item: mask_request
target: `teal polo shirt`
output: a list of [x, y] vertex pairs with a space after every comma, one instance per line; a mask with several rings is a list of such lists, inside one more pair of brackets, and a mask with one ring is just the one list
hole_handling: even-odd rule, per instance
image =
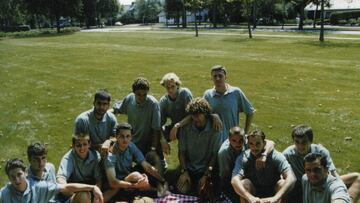
[[28, 175], [27, 176], [28, 179], [33, 179], [35, 181], [48, 181], [54, 183], [56, 183], [55, 167], [54, 166], [52, 163], [47, 162], [44, 169], [42, 177], [40, 178], [34, 175], [30, 167], [30, 165], [26, 170]]
[[186, 158], [187, 162], [186, 163], [187, 169], [193, 172], [204, 172], [209, 162], [212, 158], [217, 156], [217, 153], [220, 147], [220, 139], [219, 132], [213, 129], [211, 123], [208, 118], [206, 125], [204, 129], [200, 131], [195, 125], [191, 123], [181, 128], [180, 129], [179, 144], [178, 142], [179, 152], [185, 153]]
[[347, 203], [351, 202], [350, 201], [350, 198], [346, 187], [340, 178], [333, 177], [332, 175], [328, 175], [328, 176], [321, 185], [317, 186], [314, 186], [310, 184], [306, 175], [303, 175], [302, 179], [303, 199], [303, 203], [329, 203], [335, 200], [342, 200]]
[[135, 98], [135, 93], [131, 93], [125, 97], [122, 101], [115, 104], [113, 109], [115, 114], [119, 113], [122, 114], [126, 114], [128, 118], [128, 123], [132, 125], [133, 129], [133, 133], [132, 142], [136, 144], [136, 145], [143, 153], [147, 153], [150, 147], [152, 140], [153, 130], [158, 130], [159, 132], [161, 128], [160, 125], [160, 110], [159, 105], [156, 99], [152, 95], [147, 95], [146, 99], [141, 104], [137, 104]]
[[102, 176], [99, 164], [100, 160], [100, 156], [98, 152], [94, 150], [89, 150], [88, 157], [84, 160], [80, 159], [76, 153], [74, 149], [69, 150], [63, 157], [60, 163], [59, 169], [56, 177], [61, 177], [67, 180], [68, 183], [82, 183], [94, 185], [98, 181], [100, 181]]
[[219, 174], [220, 178], [224, 178], [228, 179], [226, 181], [230, 182], [230, 180], [232, 176], [232, 171], [235, 165], [236, 158], [241, 154], [245, 153], [244, 152], [247, 148], [247, 144], [244, 143], [244, 145], [242, 151], [238, 152], [237, 152], [231, 147], [229, 139], [226, 139], [222, 144], [218, 152], [218, 158]]
[[80, 133], [89, 134], [92, 146], [93, 145], [97, 145], [102, 144], [108, 139], [112, 136], [115, 136], [116, 132], [117, 119], [116, 118], [114, 114], [110, 112], [106, 112], [104, 115], [101, 120], [96, 119], [95, 115], [94, 108], [82, 113], [76, 118], [75, 123], [74, 134]]
[[215, 89], [210, 89], [206, 90], [203, 97], [208, 101], [212, 109], [213, 113], [218, 114], [223, 124], [221, 138], [221, 143], [225, 141], [228, 137], [229, 131], [232, 127], [240, 125], [240, 120], [239, 113], [243, 112], [248, 115], [253, 114], [255, 110], [245, 95], [240, 88], [228, 85], [227, 91], [223, 94], [217, 93]]
[[168, 94], [163, 95], [160, 100], [159, 102], [161, 115], [161, 125], [165, 124], [167, 120], [167, 118], [170, 118], [172, 126], [173, 125], [182, 120], [187, 114], [185, 109], [186, 109], [187, 104], [191, 101], [193, 97], [192, 94], [189, 89], [180, 87], [177, 91], [177, 95], [175, 100], [172, 100]]
[[111, 168], [115, 168], [116, 176], [117, 180], [122, 180], [133, 171], [133, 162], [134, 162], [139, 165], [144, 161], [145, 161], [145, 159], [141, 151], [137, 148], [135, 144], [131, 142], [128, 146], [124, 151], [120, 151], [120, 150], [117, 143], [115, 143], [113, 153], [110, 153], [105, 161], [105, 167], [106, 169]]
[[34, 181], [30, 179], [28, 180], [27, 181], [27, 187], [24, 193], [20, 193], [15, 190], [13, 186], [9, 183], [4, 187], [0, 190], [0, 203], [46, 203], [48, 202], [59, 193], [60, 189], [59, 185], [51, 182], [43, 181]]

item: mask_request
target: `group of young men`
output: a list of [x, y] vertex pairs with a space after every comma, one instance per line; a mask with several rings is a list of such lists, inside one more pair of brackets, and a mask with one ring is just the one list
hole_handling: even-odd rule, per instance
[[[241, 89], [227, 84], [227, 73], [225, 67], [218, 65], [211, 68], [211, 77], [215, 86], [205, 92], [203, 98], [194, 98], [189, 89], [182, 87], [179, 77], [173, 73], [165, 74], [160, 83], [167, 91], [158, 102], [153, 96], [148, 94], [150, 86], [146, 78], [138, 77], [132, 85], [132, 92], [111, 108], [111, 95], [103, 90], [97, 91], [94, 97], [93, 108], [80, 114], [75, 120], [74, 132], [72, 138], [72, 148], [63, 156], [57, 174], [53, 165], [46, 162], [47, 147], [40, 143], [29, 144], [28, 151], [29, 166], [25, 166], [23, 161], [18, 159], [9, 160], [4, 168], [11, 182], [0, 190], [0, 203], [27, 202], [105, 202], [131, 201], [135, 195], [139, 195], [163, 197], [169, 194], [169, 186], [164, 176], [167, 166], [164, 154], [170, 154], [170, 141], [178, 140], [179, 175], [172, 191], [189, 195], [198, 196], [208, 184], [210, 178], [214, 188], [212, 198], [205, 201], [215, 202], [219, 196], [225, 196], [233, 202], [302, 202], [306, 203], [357, 202], [360, 192], [360, 174], [355, 173], [339, 176], [328, 151], [323, 146], [313, 144], [313, 133], [310, 127], [303, 125], [296, 126], [291, 134], [294, 144], [281, 153], [275, 150], [275, 143], [267, 139], [264, 132], [258, 129], [250, 130], [252, 120], [255, 110]], [[117, 123], [116, 114], [127, 115], [127, 123]], [[244, 128], [240, 128], [240, 112], [245, 114]]]

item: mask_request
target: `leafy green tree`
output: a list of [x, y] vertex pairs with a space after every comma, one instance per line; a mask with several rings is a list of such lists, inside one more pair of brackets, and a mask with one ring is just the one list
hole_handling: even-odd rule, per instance
[[197, 14], [200, 10], [204, 8], [205, 2], [206, 4], [205, 0], [185, 0], [185, 4], [186, 8], [191, 11], [194, 16], [195, 22], [194, 21], [195, 27], [195, 36], [198, 37], [198, 29]]
[[180, 26], [180, 18], [182, 14], [183, 6], [184, 8], [183, 1], [181, 0], [166, 0], [165, 3], [164, 10], [166, 13], [166, 17], [169, 18], [174, 18], [177, 24], [177, 28], [178, 27]]
[[22, 7], [22, 2], [19, 0], [1, 0], [0, 3], [0, 25], [9, 26], [14, 25], [23, 24], [25, 20], [25, 14]]
[[135, 14], [138, 20], [139, 20], [144, 24], [153, 22], [157, 22], [158, 18], [158, 14], [160, 13], [161, 9], [161, 4], [159, 0], [136, 0], [135, 3]]
[[[100, 23], [100, 19], [104, 18], [108, 20], [111, 19], [111, 21], [114, 21], [120, 9], [120, 6], [117, 0], [98, 0], [96, 8], [97, 8], [97, 12], [98, 26]], [[110, 23], [113, 24], [113, 22]]]

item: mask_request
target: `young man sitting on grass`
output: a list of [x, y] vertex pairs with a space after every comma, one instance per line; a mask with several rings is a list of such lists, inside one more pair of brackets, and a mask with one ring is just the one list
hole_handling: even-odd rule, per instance
[[[116, 128], [116, 137], [117, 141], [114, 145], [112, 153], [110, 153], [105, 162], [106, 173], [110, 187], [114, 189], [119, 189], [119, 193], [116, 195], [115, 200], [125, 200], [130, 201], [134, 196], [144, 194], [151, 195], [151, 191], [156, 191], [153, 187], [155, 184], [157, 188], [157, 196], [163, 196], [167, 194], [167, 183], [163, 177], [159, 173], [156, 168], [148, 163], [142, 153], [135, 144], [131, 142], [132, 136], [132, 126], [127, 123], [121, 123]], [[137, 166], [133, 167], [133, 162], [137, 163]], [[146, 173], [140, 173], [142, 169]], [[139, 171], [135, 169], [139, 167]], [[149, 174], [151, 178], [147, 178]], [[151, 153], [156, 153], [155, 151]]]
[[[72, 140], [72, 147], [63, 157], [60, 163], [59, 169], [56, 178], [58, 183], [62, 184], [71, 183], [83, 183], [91, 185], [96, 185], [101, 188], [102, 184], [102, 176], [99, 163], [101, 158], [99, 153], [95, 150], [90, 148], [91, 146], [90, 136], [87, 134], [74, 134]], [[104, 192], [104, 201], [107, 202], [111, 197], [111, 195], [116, 193], [116, 191], [108, 191]], [[61, 195], [57, 198], [61, 201], [64, 201], [74, 194], [68, 194]]]
[[98, 187], [90, 185], [74, 183], [66, 184], [58, 184], [47, 181], [34, 181], [31, 179], [27, 179], [26, 167], [22, 160], [18, 159], [12, 159], [6, 162], [5, 170], [10, 182], [0, 190], [0, 203], [26, 203], [30, 202], [37, 203], [44, 203], [48, 202], [52, 199], [59, 193], [77, 193], [70, 200], [71, 203], [91, 203], [91, 196], [90, 191], [94, 197], [94, 201], [97, 203], [103, 203], [103, 198], [102, 193]]
[[57, 182], [56, 181], [55, 166], [51, 163], [47, 162], [47, 149], [45, 145], [38, 142], [37, 142], [28, 146], [27, 150], [27, 154], [30, 165], [27, 169], [26, 171], [28, 175], [27, 177], [32, 179], [35, 181], [49, 181], [53, 183]]

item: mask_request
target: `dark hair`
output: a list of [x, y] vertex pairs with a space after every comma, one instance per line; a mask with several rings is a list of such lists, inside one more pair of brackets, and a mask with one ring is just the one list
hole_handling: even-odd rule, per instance
[[211, 68], [211, 73], [217, 71], [223, 71], [226, 76], [227, 73], [226, 68], [224, 66], [218, 65], [216, 65]]
[[147, 79], [142, 77], [139, 77], [135, 79], [132, 85], [132, 89], [134, 93], [137, 90], [149, 90], [150, 88], [150, 87], [149, 83]]
[[189, 102], [186, 108], [186, 112], [192, 115], [196, 114], [201, 113], [205, 114], [207, 117], [210, 113], [211, 111], [211, 108], [209, 104], [205, 99], [199, 97], [194, 99]]
[[310, 127], [302, 124], [297, 126], [293, 129], [292, 134], [292, 138], [294, 139], [295, 137], [300, 138], [302, 138], [307, 137], [310, 142], [314, 141], [313, 140], [313, 132], [311, 128], [311, 127]]
[[248, 136], [249, 137], [251, 137], [260, 136], [264, 142], [266, 137], [265, 134], [262, 130], [258, 129], [254, 129], [256, 130], [251, 131]]
[[90, 142], [90, 138], [89, 134], [85, 133], [76, 133], [72, 135], [72, 144], [74, 145], [76, 141], [83, 138], [88, 139], [89, 144]]
[[125, 123], [121, 123], [116, 126], [116, 134], [119, 134], [121, 130], [128, 130], [132, 131], [132, 126], [128, 123], [123, 122]]
[[109, 92], [105, 89], [101, 89], [97, 91], [94, 96], [94, 101], [99, 100], [107, 100], [109, 103], [111, 100], [111, 96]]
[[241, 128], [238, 126], [234, 126], [236, 127], [232, 127], [229, 131], [229, 137], [233, 135], [239, 135], [243, 137], [243, 139], [245, 135], [245, 131]]
[[9, 176], [10, 170], [12, 170], [16, 168], [21, 168], [21, 170], [25, 172], [26, 168], [25, 164], [24, 163], [21, 159], [15, 158], [16, 159], [12, 159], [8, 160], [5, 166], [5, 171], [8, 176]]
[[304, 158], [304, 165], [306, 161], [307, 162], [313, 162], [317, 160], [320, 160], [320, 164], [324, 167], [327, 168], [327, 162], [326, 157], [321, 154], [317, 153], [311, 153], [307, 154]]
[[38, 142], [34, 143], [28, 146], [27, 151], [28, 160], [30, 161], [30, 160], [32, 156], [39, 156], [46, 155], [47, 153], [47, 149], [45, 145]]

